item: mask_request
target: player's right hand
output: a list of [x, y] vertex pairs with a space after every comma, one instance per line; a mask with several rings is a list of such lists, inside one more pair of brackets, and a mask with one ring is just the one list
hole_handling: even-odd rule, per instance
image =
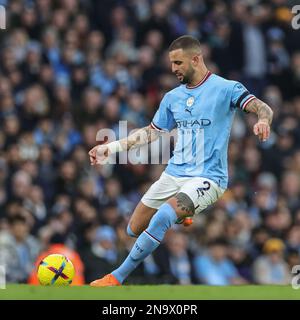
[[254, 134], [258, 136], [260, 141], [265, 141], [269, 138], [270, 134], [270, 126], [268, 122], [268, 120], [260, 120], [254, 125], [253, 130]]
[[89, 151], [89, 153], [90, 161], [91, 165], [102, 164], [104, 164], [107, 159], [109, 155], [109, 150], [107, 146], [108, 145], [97, 145]]

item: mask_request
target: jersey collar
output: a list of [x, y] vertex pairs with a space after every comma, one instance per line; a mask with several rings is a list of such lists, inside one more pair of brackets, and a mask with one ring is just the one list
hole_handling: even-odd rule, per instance
[[189, 89], [194, 89], [198, 87], [204, 83], [210, 76], [212, 73], [209, 71], [207, 71], [206, 75], [204, 77], [199, 83], [194, 86], [190, 86], [186, 85], [186, 88]]

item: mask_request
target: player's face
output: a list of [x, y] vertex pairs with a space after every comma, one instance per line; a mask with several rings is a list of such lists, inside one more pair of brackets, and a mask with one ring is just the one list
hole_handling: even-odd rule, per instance
[[169, 54], [169, 58], [171, 63], [172, 71], [176, 76], [181, 83], [184, 84], [190, 83], [193, 77], [195, 71], [192, 65], [192, 59], [191, 55], [186, 52], [182, 49], [175, 49], [177, 50], [170, 51]]

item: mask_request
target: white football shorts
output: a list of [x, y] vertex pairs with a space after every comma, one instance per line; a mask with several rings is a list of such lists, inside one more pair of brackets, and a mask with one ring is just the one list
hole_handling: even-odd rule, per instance
[[221, 197], [225, 190], [226, 189], [221, 188], [213, 181], [209, 179], [202, 177], [175, 177], [163, 172], [159, 179], [154, 183], [153, 183], [149, 189], [144, 195], [141, 200], [143, 204], [151, 208], [157, 209], [165, 202], [170, 198], [180, 192], [187, 194], [194, 204], [195, 210], [195, 214], [199, 213], [215, 202]]

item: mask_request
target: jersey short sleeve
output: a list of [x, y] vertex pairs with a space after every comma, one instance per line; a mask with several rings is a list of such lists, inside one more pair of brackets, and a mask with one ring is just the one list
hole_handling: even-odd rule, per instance
[[231, 102], [234, 107], [242, 109], [244, 111], [246, 111], [245, 108], [249, 102], [256, 98], [253, 94], [250, 94], [248, 90], [242, 84], [236, 81], [233, 87], [231, 98]]
[[176, 127], [176, 123], [174, 119], [173, 115], [170, 109], [170, 104], [167, 95], [165, 95], [162, 100], [158, 109], [151, 123], [151, 127], [161, 132], [170, 131], [174, 128]]

